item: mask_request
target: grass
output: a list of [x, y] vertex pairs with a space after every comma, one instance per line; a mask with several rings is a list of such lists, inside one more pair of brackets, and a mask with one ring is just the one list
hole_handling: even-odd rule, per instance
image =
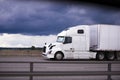
[[42, 50], [0, 50], [0, 56], [41, 56], [42, 52]]

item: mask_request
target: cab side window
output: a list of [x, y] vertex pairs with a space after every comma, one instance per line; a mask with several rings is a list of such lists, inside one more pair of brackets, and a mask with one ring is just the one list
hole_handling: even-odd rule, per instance
[[65, 37], [65, 41], [64, 44], [71, 43], [72, 43], [72, 37]]

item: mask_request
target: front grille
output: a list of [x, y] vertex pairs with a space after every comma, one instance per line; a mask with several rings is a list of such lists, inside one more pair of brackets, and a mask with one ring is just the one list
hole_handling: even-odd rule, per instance
[[46, 47], [44, 45], [43, 50], [43, 52], [46, 52]]

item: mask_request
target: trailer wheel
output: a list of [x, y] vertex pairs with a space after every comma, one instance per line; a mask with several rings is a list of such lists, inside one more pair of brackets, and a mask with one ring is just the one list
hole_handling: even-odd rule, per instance
[[106, 57], [107, 57], [108, 60], [114, 60], [116, 57], [114, 52], [109, 52]]
[[59, 52], [56, 53], [54, 58], [56, 59], [54, 60], [62, 60], [64, 56], [63, 53]]
[[98, 54], [97, 52], [96, 59], [99, 60], [104, 60], [105, 58], [105, 54], [103, 52], [99, 52]]

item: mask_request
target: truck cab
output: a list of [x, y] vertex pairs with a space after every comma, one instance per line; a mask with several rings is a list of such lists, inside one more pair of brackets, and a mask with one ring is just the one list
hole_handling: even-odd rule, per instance
[[96, 56], [96, 52], [90, 52], [89, 47], [90, 47], [90, 43], [89, 26], [85, 25], [81, 25], [83, 26], [79, 26], [68, 28], [68, 29], [63, 31], [57, 35], [57, 39], [55, 43], [52, 43], [44, 46], [43, 53], [44, 51], [43, 56], [50, 59], [53, 58], [57, 60], [66, 59], [88, 59], [95, 58]]

